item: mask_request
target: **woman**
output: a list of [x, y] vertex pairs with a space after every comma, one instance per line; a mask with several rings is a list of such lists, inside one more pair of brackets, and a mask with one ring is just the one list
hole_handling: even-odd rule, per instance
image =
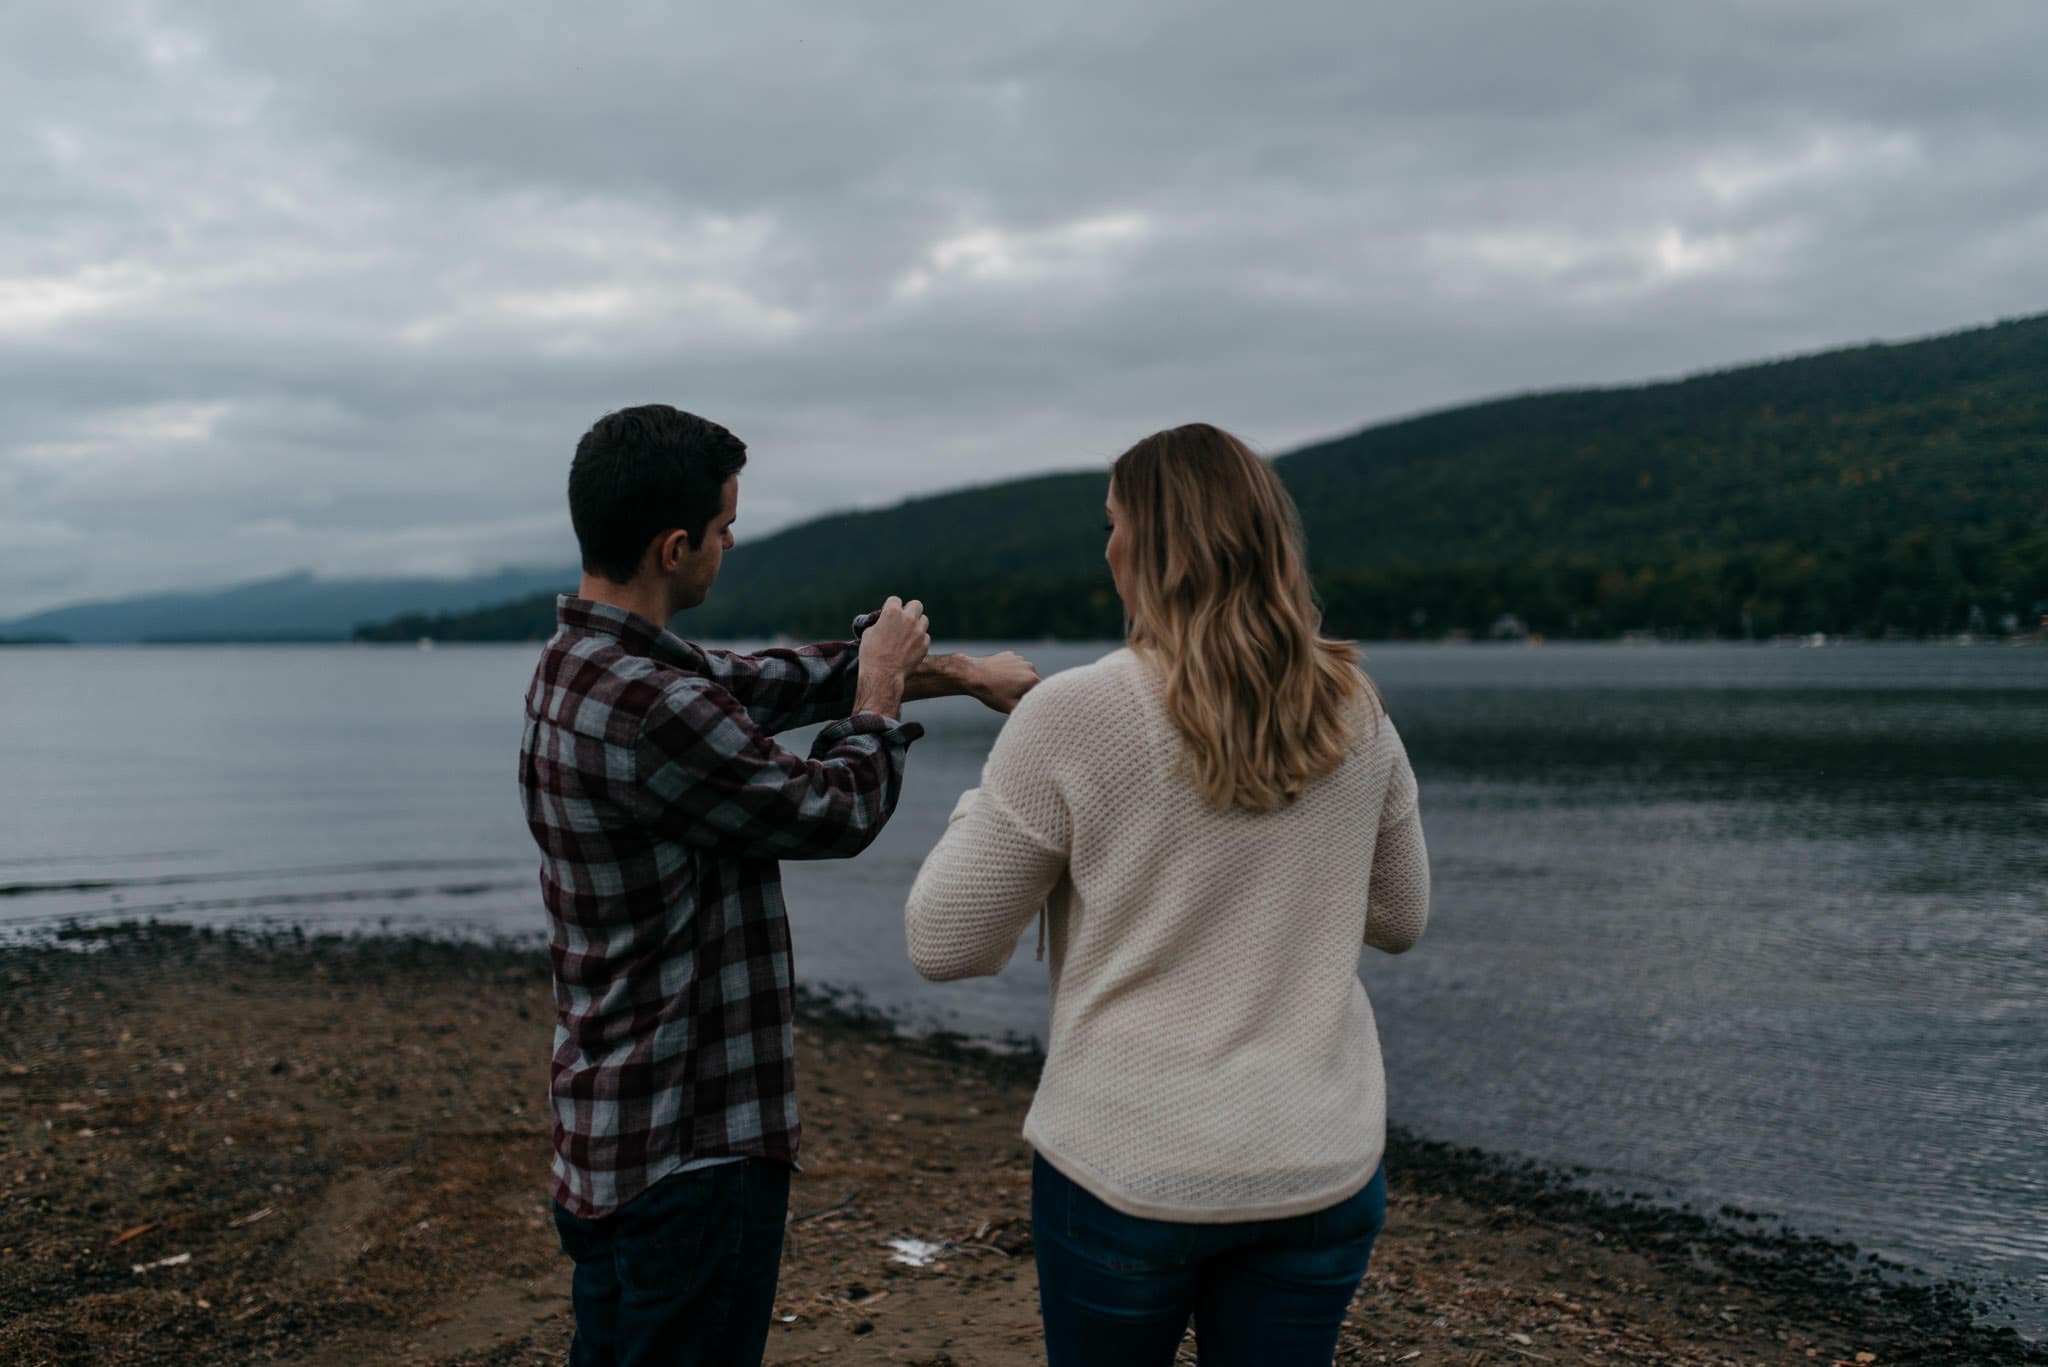
[[1411, 765], [1351, 644], [1321, 636], [1294, 506], [1274, 472], [1229, 433], [1198, 423], [1149, 436], [1120, 457], [1111, 473], [1107, 560], [1127, 613], [1128, 648], [1045, 681], [1019, 705], [913, 887], [906, 915], [910, 957], [928, 979], [998, 973], [1033, 915], [1048, 913], [1053, 997], [1048, 1059], [1023, 1131], [1035, 1148], [1032, 1223], [1051, 1364], [1168, 1364], [1192, 1316], [1203, 1363], [1326, 1364], [1384, 1218], [1384, 1078], [1372, 1012], [1355, 969], [1360, 943], [1397, 953], [1414, 945], [1426, 922], [1429, 878]]

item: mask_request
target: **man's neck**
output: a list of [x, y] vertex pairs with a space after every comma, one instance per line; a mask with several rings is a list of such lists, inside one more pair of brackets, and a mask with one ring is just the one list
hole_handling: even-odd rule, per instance
[[627, 611], [664, 628], [674, 613], [664, 584], [640, 579], [622, 585], [585, 571], [580, 578], [578, 596], [587, 600], [606, 604]]

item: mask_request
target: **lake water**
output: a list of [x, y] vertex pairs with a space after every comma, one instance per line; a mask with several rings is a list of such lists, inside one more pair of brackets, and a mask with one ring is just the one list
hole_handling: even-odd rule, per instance
[[[2002, 1284], [2025, 1331], [2048, 1332], [2048, 648], [1388, 645], [1367, 654], [1419, 771], [1437, 891], [1429, 934], [1411, 955], [1362, 961], [1383, 1033], [1395, 1119], [1426, 1135], [1593, 1169], [1598, 1183], [1765, 1212], [1933, 1271]], [[538, 936], [542, 915], [513, 779], [531, 646], [416, 650], [362, 647], [0, 650], [0, 938], [42, 937], [64, 923], [144, 918], [227, 925]], [[977, 773], [1000, 721], [967, 702], [913, 705], [930, 734], [912, 750], [906, 801], [888, 831], [858, 862], [787, 867], [799, 973], [925, 1023], [991, 1036], [1043, 1036], [1046, 976], [1026, 945], [1001, 978], [936, 987], [918, 981], [901, 958], [900, 907], [918, 862]], [[1105, 647], [1024, 647], [1047, 672], [1095, 658]]]

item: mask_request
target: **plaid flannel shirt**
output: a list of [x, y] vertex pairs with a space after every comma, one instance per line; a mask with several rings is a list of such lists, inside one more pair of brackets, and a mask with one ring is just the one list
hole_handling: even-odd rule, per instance
[[[544, 856], [539, 877], [549, 917], [557, 1024], [550, 1078], [554, 1128], [554, 1199], [576, 1217], [600, 1218], [692, 1159], [749, 1154], [794, 1166], [801, 1137], [794, 1083], [793, 972], [777, 859], [851, 857], [880, 831], [900, 796], [907, 745], [923, 734], [918, 725], [851, 710], [859, 653], [856, 641], [739, 654], [700, 647], [622, 609], [565, 595], [527, 696], [520, 780], [528, 824]], [[775, 745], [773, 733], [832, 719], [805, 759]]]

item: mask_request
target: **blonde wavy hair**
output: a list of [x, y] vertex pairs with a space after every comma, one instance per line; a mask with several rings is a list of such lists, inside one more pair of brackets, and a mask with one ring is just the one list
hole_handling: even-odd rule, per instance
[[1275, 472], [1238, 438], [1212, 425], [1197, 423], [1159, 432], [1140, 441], [1116, 460], [1110, 481], [1126, 536], [1127, 632], [1130, 646], [1163, 672], [1167, 714], [1183, 740], [1182, 767], [1211, 805], [1267, 812], [1293, 803], [1311, 781], [1337, 769], [1360, 738], [1376, 729], [1383, 706], [1352, 642], [1325, 637], [1309, 579], [1298, 510]]

